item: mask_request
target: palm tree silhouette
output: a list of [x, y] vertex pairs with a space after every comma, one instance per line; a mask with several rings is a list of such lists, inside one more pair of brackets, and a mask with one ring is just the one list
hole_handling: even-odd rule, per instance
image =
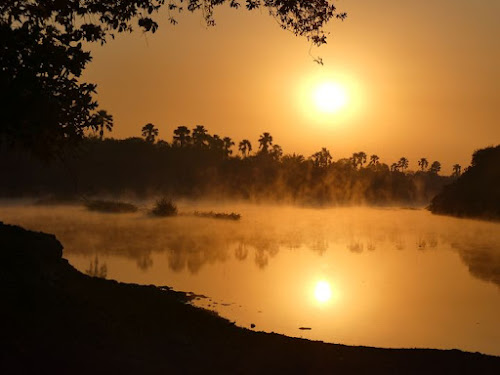
[[422, 171], [426, 170], [428, 166], [429, 163], [428, 162], [426, 158], [421, 158], [418, 162], [419, 167], [420, 165], [421, 171]]
[[367, 157], [366, 153], [362, 151], [361, 151], [357, 153], [353, 153], [351, 160], [355, 168], [357, 168], [359, 165], [360, 169], [362, 167], [365, 162], [366, 164]]
[[250, 141], [246, 139], [243, 139], [239, 144], [239, 150], [242, 154], [244, 158], [245, 157], [252, 151], [252, 147]]
[[459, 177], [461, 173], [461, 166], [459, 164], [455, 164], [454, 166], [453, 164], [453, 176], [455, 177]]
[[208, 139], [209, 147], [210, 150], [218, 152], [223, 152], [224, 148], [224, 141], [216, 134], [215, 134]]
[[208, 133], [204, 126], [202, 125], [198, 125], [193, 129], [192, 133], [192, 137], [194, 146], [198, 148], [204, 148], [208, 146], [209, 145], [205, 142], [208, 140]]
[[434, 161], [431, 165], [429, 172], [434, 174], [438, 174], [441, 169], [441, 163], [438, 161]]
[[99, 136], [101, 140], [103, 139], [105, 130], [111, 132], [113, 128], [113, 116], [110, 114], [105, 110], [98, 110], [93, 116], [92, 120], [93, 124], [92, 126], [97, 130], [99, 130]]
[[153, 143], [155, 142], [155, 138], [159, 135], [159, 130], [151, 123], [149, 123], [142, 127], [142, 136], [145, 138], [146, 142]]
[[182, 148], [189, 144], [191, 140], [190, 134], [190, 130], [185, 126], [180, 126], [174, 130], [174, 134], [173, 141], [174, 145], [178, 146]]
[[409, 164], [409, 162], [407, 158], [403, 157], [402, 156], [398, 162], [399, 169], [400, 167], [403, 172], [404, 172], [404, 170], [408, 168]]
[[273, 139], [269, 132], [264, 132], [260, 137], [258, 141], [259, 141], [260, 146], [259, 147], [263, 153], [268, 153], [269, 146], [272, 145]]
[[370, 156], [370, 159], [369, 166], [374, 166], [379, 165], [379, 160], [380, 160], [379, 156], [378, 156], [374, 154]]

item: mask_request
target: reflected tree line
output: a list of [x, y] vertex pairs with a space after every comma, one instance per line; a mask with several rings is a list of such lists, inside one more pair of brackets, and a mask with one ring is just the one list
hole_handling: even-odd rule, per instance
[[98, 257], [104, 255], [124, 256], [134, 260], [141, 270], [146, 271], [154, 265], [153, 254], [165, 254], [169, 269], [174, 272], [189, 272], [196, 275], [205, 265], [226, 262], [232, 259], [254, 263], [259, 269], [264, 269], [280, 251], [304, 248], [321, 255], [333, 248], [342, 249], [358, 254], [380, 250], [406, 251], [433, 251], [447, 244], [454, 248], [473, 276], [487, 282], [492, 282], [500, 287], [500, 249], [497, 236], [489, 230], [468, 229], [467, 233], [439, 235], [432, 230], [411, 234], [396, 229], [388, 232], [378, 230], [372, 234], [357, 230], [347, 235], [345, 228], [318, 230], [313, 233], [309, 231], [277, 232], [271, 228], [243, 228], [237, 223], [216, 223], [209, 227], [194, 229], [196, 225], [181, 223], [173, 227], [147, 220], [147, 221], [124, 224], [104, 222], [82, 222], [77, 231], [74, 224], [68, 223], [66, 228], [58, 223], [58, 237], [65, 245], [65, 251], [69, 254], [87, 254], [93, 257], [87, 273], [93, 276], [105, 277], [107, 271], [106, 264], [101, 264]]
[[[258, 268], [263, 269], [267, 267], [272, 258], [276, 256], [282, 248], [291, 248], [295, 246], [282, 239], [255, 237], [229, 241], [222, 243], [217, 240], [190, 238], [180, 236], [167, 239], [166, 248], [150, 250], [126, 248], [121, 248], [120, 255], [125, 255], [136, 260], [137, 266], [145, 272], [153, 265], [152, 253], [157, 252], [167, 252], [169, 269], [177, 273], [186, 270], [195, 275], [204, 265], [228, 261], [232, 256], [239, 261], [253, 261]], [[500, 254], [493, 244], [477, 247], [476, 243], [466, 243], [452, 243], [451, 246], [456, 249], [461, 259], [468, 268], [471, 275], [484, 281], [493, 283], [500, 287]], [[400, 236], [388, 236], [383, 241], [371, 238], [363, 239], [358, 238], [349, 240], [343, 244], [345, 249], [353, 253], [361, 254], [365, 251], [376, 251], [378, 246], [388, 247], [398, 251], [409, 250], [427, 251], [438, 248], [439, 242], [436, 233], [429, 233], [424, 235], [419, 235], [414, 242], [408, 242]], [[305, 246], [322, 256], [326, 253], [330, 245], [326, 238], [317, 238], [312, 241], [306, 241], [298, 247]], [[101, 276], [97, 270], [98, 256], [96, 255], [88, 273], [92, 276], [106, 277], [106, 272]]]
[[269, 132], [263, 132], [258, 139], [258, 145], [254, 145], [246, 138], [237, 143], [229, 137], [212, 134], [201, 124], [191, 129], [185, 126], [176, 127], [170, 142], [159, 139], [159, 131], [154, 124], [148, 123], [141, 128], [141, 136], [121, 140], [104, 138], [105, 133], [112, 130], [113, 119], [104, 109], [96, 113], [94, 132], [89, 134], [81, 145], [78, 157], [57, 163], [45, 164], [19, 151], [2, 148], [0, 165], [12, 177], [0, 187], [1, 196], [53, 194], [70, 196], [75, 195], [122, 194], [129, 193], [139, 196], [151, 194], [166, 194], [176, 197], [196, 198], [210, 196], [257, 200], [265, 199], [283, 202], [296, 202], [308, 204], [334, 204], [357, 203], [382, 204], [401, 202], [426, 203], [440, 191], [442, 187], [461, 174], [461, 166], [455, 165], [453, 176], [440, 176], [441, 164], [437, 161], [429, 162], [426, 157], [418, 160], [418, 170], [409, 170], [410, 162], [405, 156], [390, 165], [383, 163], [377, 155], [369, 155], [362, 151], [353, 153], [351, 157], [334, 160], [331, 152], [325, 147], [309, 156], [293, 153], [285, 153]]

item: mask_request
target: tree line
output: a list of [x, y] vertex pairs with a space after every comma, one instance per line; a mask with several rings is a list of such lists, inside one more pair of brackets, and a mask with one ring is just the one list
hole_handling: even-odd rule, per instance
[[258, 139], [258, 145], [254, 145], [246, 138], [237, 144], [230, 137], [211, 134], [202, 124], [190, 129], [183, 125], [174, 130], [170, 142], [159, 138], [159, 131], [154, 124], [148, 123], [141, 128], [141, 136], [121, 140], [103, 137], [113, 128], [112, 118], [104, 111], [95, 119], [96, 129], [86, 137], [79, 147], [78, 156], [53, 163], [46, 164], [22, 151], [4, 147], [0, 150], [1, 158], [0, 164], [10, 177], [0, 187], [0, 193], [3, 197], [42, 195], [79, 196], [131, 194], [135, 196], [162, 195], [191, 198], [218, 197], [259, 201], [266, 200], [304, 204], [391, 204], [395, 203], [426, 204], [448, 183], [454, 180], [459, 171], [452, 176], [440, 176], [440, 162], [428, 163], [425, 157], [419, 161], [419, 171], [408, 171], [409, 159], [402, 157], [395, 167], [383, 163], [377, 155], [369, 156], [363, 151], [353, 153], [351, 157], [334, 160], [329, 150], [324, 147], [310, 156], [293, 153], [285, 153], [269, 132], [262, 133]]
[[[179, 126], [174, 130], [171, 144], [163, 140], [158, 140], [158, 143], [167, 147], [193, 147], [201, 149], [216, 151], [227, 157], [233, 154], [232, 148], [235, 144], [230, 137], [220, 137], [216, 134], [210, 135], [207, 130], [203, 125], [197, 125], [191, 130], [185, 126]], [[272, 157], [279, 160], [283, 155], [283, 151], [280, 145], [273, 144], [273, 138], [268, 132], [264, 132], [258, 139], [259, 147], [257, 153], [261, 153], [268, 154]], [[108, 115], [105, 110], [98, 111], [97, 121], [94, 121], [94, 135], [97, 130], [102, 141], [104, 129], [111, 132], [113, 127], [113, 123], [112, 116]], [[320, 150], [309, 157], [317, 167], [326, 167], [330, 165], [332, 161], [332, 157], [328, 149], [324, 147]], [[438, 161], [434, 161], [429, 165], [429, 160], [424, 157], [419, 159], [417, 163], [420, 171], [438, 174], [441, 170], [441, 163]], [[159, 130], [151, 122], [142, 127], [141, 132], [142, 136], [146, 142], [155, 143], [159, 134]], [[353, 153], [350, 159], [355, 168], [363, 168], [367, 162], [367, 154], [362, 151]], [[248, 157], [253, 150], [251, 142], [247, 139], [244, 139], [238, 143], [238, 150], [243, 158]], [[407, 171], [409, 167], [409, 160], [405, 157], [401, 157], [398, 161], [391, 164], [390, 170], [394, 172], [398, 171], [403, 172]], [[371, 168], [380, 164], [380, 159], [378, 155], [372, 154], [369, 158], [367, 166]], [[456, 177], [460, 177], [463, 168], [458, 163], [452, 166], [453, 171], [451, 176]]]

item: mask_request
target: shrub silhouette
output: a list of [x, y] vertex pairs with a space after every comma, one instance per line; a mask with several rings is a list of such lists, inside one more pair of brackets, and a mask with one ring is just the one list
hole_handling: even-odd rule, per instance
[[151, 211], [151, 214], [155, 216], [165, 217], [170, 216], [176, 216], [178, 212], [177, 209], [176, 205], [172, 202], [172, 200], [166, 198], [162, 198], [158, 200], [157, 199], [155, 206]]

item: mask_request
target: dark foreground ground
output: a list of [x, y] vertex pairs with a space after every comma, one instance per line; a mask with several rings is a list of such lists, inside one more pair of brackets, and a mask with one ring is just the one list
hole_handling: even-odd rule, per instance
[[176, 373], [255, 374], [270, 373], [399, 374], [459, 374], [500, 374], [500, 358], [454, 350], [399, 350], [344, 346], [291, 338], [281, 335], [254, 332], [236, 327], [224, 319], [185, 303], [188, 299], [187, 295], [150, 286], [126, 284], [86, 276], [73, 268], [62, 256], [62, 246], [54, 236], [27, 231], [19, 227], [4, 225], [0, 222], [0, 288], [2, 304], [0, 319], [0, 374], [86, 374], [95, 373], [122, 374]]

